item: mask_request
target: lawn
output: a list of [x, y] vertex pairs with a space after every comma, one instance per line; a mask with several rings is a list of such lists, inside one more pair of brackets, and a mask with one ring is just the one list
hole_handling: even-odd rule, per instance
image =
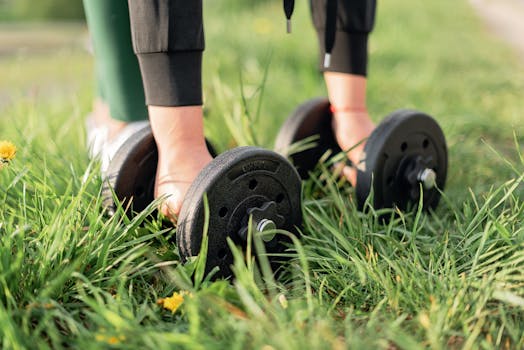
[[[346, 348], [413, 349], [519, 349], [524, 347], [524, 68], [513, 52], [486, 30], [465, 0], [421, 1], [380, 1], [376, 27], [370, 42], [369, 107], [377, 123], [394, 109], [406, 107], [424, 110], [439, 120], [448, 139], [450, 158], [447, 187], [436, 213], [404, 213], [385, 224], [378, 217], [382, 212], [357, 212], [352, 189], [332, 182], [304, 182], [303, 234], [290, 251], [291, 258], [277, 277], [256, 268], [251, 259], [236, 258], [234, 281], [211, 281], [205, 277], [190, 278], [200, 263], [180, 265], [172, 228], [164, 229], [160, 220], [148, 216], [154, 206], [132, 219], [105, 216], [101, 204], [101, 181], [95, 165], [90, 163], [85, 151], [84, 119], [90, 108], [94, 90], [92, 58], [85, 49], [88, 36], [83, 25], [65, 24], [0, 25], [0, 140], [10, 140], [19, 148], [14, 161], [0, 170], [0, 348], [121, 348], [342, 349]], [[292, 35], [285, 34], [285, 20], [280, 2], [257, 1], [258, 5], [242, 5], [241, 0], [205, 1], [207, 48], [204, 66], [206, 134], [221, 151], [239, 145], [256, 145], [271, 148], [279, 126], [296, 105], [309, 98], [326, 94], [317, 66], [316, 42], [306, 2], [297, 3]], [[175, 313], [164, 307], [175, 292], [184, 300]]]

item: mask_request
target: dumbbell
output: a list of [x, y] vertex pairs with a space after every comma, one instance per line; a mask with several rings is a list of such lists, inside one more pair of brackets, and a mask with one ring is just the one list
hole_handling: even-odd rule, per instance
[[[437, 206], [446, 181], [448, 157], [445, 137], [441, 128], [433, 118], [421, 111], [402, 109], [389, 114], [375, 129], [367, 140], [360, 162], [355, 165], [357, 169], [357, 182], [355, 191], [359, 210], [363, 210], [371, 193], [373, 200], [372, 204], [375, 209], [386, 208], [397, 208], [401, 210], [418, 207], [421, 198], [423, 207], [426, 210]], [[297, 169], [302, 179], [307, 179], [323, 155], [330, 151], [332, 157], [341, 152], [332, 130], [332, 114], [329, 101], [324, 98], [315, 98], [300, 105], [287, 119], [280, 130], [275, 143], [275, 150], [289, 158]], [[291, 154], [292, 145], [302, 140], [317, 137], [313, 147]]]
[[[233, 256], [228, 244], [228, 238], [237, 246], [247, 247], [249, 238], [248, 226], [251, 218], [252, 232], [260, 237], [271, 260], [271, 255], [282, 253], [289, 241], [286, 235], [277, 234], [277, 229], [295, 233], [302, 221], [301, 202], [301, 180], [295, 168], [282, 156], [275, 152], [256, 147], [238, 147], [216, 156], [198, 175], [190, 187], [184, 199], [180, 214], [177, 219], [176, 241], [181, 259], [185, 261], [199, 254], [204, 236], [204, 231], [207, 227], [208, 244], [206, 262], [206, 274], [216, 267], [220, 267], [216, 277], [229, 277], [232, 273]], [[108, 169], [105, 190], [105, 205], [110, 212], [116, 210], [115, 196], [124, 208], [128, 208], [127, 213], [139, 212], [152, 202], [154, 197], [154, 186], [158, 155], [156, 145], [150, 127], [146, 127], [127, 140], [117, 152]], [[209, 219], [206, 226], [206, 207], [209, 211]]]

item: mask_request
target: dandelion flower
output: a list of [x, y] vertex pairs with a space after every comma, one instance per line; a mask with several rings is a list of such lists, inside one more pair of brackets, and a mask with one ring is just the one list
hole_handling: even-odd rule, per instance
[[108, 344], [113, 345], [120, 343], [120, 339], [114, 336], [112, 336], [108, 338], [107, 341]]
[[16, 152], [16, 146], [12, 143], [8, 141], [2, 140], [0, 142], [0, 163], [7, 163], [12, 160], [15, 156]]
[[103, 334], [99, 333], [95, 335], [95, 340], [96, 340], [100, 342], [104, 342], [110, 345], [115, 345], [120, 343], [126, 339], [125, 336], [121, 335], [117, 336], [110, 336], [106, 334]]
[[181, 293], [173, 292], [173, 296], [160, 299], [156, 302], [164, 308], [172, 311], [172, 313], [176, 312], [178, 309], [182, 304], [184, 300], [184, 295], [188, 294], [183, 292]]

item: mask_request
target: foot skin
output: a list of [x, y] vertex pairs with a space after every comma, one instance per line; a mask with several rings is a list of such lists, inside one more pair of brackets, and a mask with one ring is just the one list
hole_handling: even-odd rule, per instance
[[356, 186], [357, 175], [357, 171], [356, 167], [359, 163], [365, 146], [365, 142], [375, 127], [366, 110], [360, 110], [356, 111], [350, 111], [336, 112], [333, 119], [332, 125], [337, 142], [339, 146], [342, 150], [347, 151], [348, 158], [354, 166], [344, 166], [341, 170], [343, 174], [353, 186]]
[[[332, 125], [338, 144], [342, 150], [347, 151], [348, 158], [354, 165], [358, 164], [365, 145], [364, 142], [371, 133], [375, 126], [369, 116], [366, 106], [366, 87], [367, 81], [366, 77], [357, 75], [335, 72], [325, 72], [324, 76], [329, 95], [329, 99], [333, 109], [334, 115]], [[357, 172], [354, 167], [344, 166], [341, 173], [348, 179], [353, 186], [356, 186]]]
[[182, 207], [183, 200], [191, 184], [200, 172], [212, 159], [206, 145], [203, 130], [203, 115], [201, 106], [176, 107], [169, 107], [149, 106], [149, 111], [152, 130], [157, 144], [159, 157], [155, 185], [155, 197], [164, 199], [159, 210], [174, 223]]
[[107, 141], [110, 142], [117, 136], [119, 132], [123, 130], [129, 123], [115, 119], [111, 118], [110, 110], [108, 104], [100, 99], [96, 99], [93, 104], [92, 116], [94, 123], [98, 127], [105, 127], [107, 130]]
[[[165, 107], [149, 106], [150, 121], [152, 130], [157, 144], [159, 158], [155, 182], [155, 198], [163, 198], [164, 200], [160, 207], [160, 212], [174, 222], [180, 211], [184, 197], [190, 186], [198, 174], [212, 159], [206, 145], [203, 130], [203, 114], [201, 106], [179, 107]], [[108, 105], [100, 99], [94, 102], [92, 116], [95, 125], [106, 129], [107, 143], [118, 137], [119, 133], [125, 129], [128, 123], [111, 118]]]
[[172, 222], [176, 222], [176, 219], [180, 212], [184, 198], [189, 188], [199, 173], [212, 159], [206, 147], [192, 146], [188, 146], [185, 152], [159, 152], [159, 160], [157, 170], [155, 188], [155, 198], [163, 198], [164, 200], [160, 206], [160, 210], [162, 214], [169, 218]]

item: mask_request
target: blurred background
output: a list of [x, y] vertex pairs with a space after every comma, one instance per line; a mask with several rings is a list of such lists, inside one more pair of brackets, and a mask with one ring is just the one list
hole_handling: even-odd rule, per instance
[[[187, 270], [171, 265], [177, 254], [156, 223], [141, 225], [141, 221], [106, 220], [99, 200], [103, 180], [91, 173], [86, 149], [85, 118], [91, 111], [95, 90], [94, 63], [80, 0], [0, 0], [0, 140], [9, 140], [17, 146], [16, 158], [0, 172], [0, 349], [13, 347], [43, 348], [95, 348], [94, 340], [120, 334], [137, 348], [152, 347], [190, 348], [206, 347], [271, 349], [348, 348], [523, 349], [523, 293], [524, 143], [524, 57], [500, 38], [516, 36], [521, 44], [524, 30], [515, 29], [515, 23], [524, 24], [524, 0], [379, 0], [376, 26], [370, 37], [368, 100], [371, 117], [378, 123], [392, 111], [403, 107], [421, 110], [436, 117], [445, 132], [449, 149], [448, 182], [437, 215], [408, 215], [383, 226], [373, 210], [368, 214], [352, 211], [344, 186], [339, 196], [330, 180], [325, 182], [332, 196], [305, 195], [304, 216], [309, 223], [301, 255], [288, 274], [293, 283], [258, 289], [242, 268], [237, 283], [200, 284], [203, 290], [182, 314], [160, 313], [154, 300], [170, 295], [174, 287], [191, 285]], [[274, 139], [285, 118], [303, 101], [326, 93], [318, 67], [317, 40], [311, 24], [308, 1], [296, 1], [292, 35], [287, 35], [282, 0], [204, 0], [206, 43], [203, 80], [207, 136], [220, 151], [245, 143], [272, 148]], [[127, 345], [98, 344], [102, 348], [121, 348]]]
[[40, 0], [36, 1], [26, 0], [0, 0], [0, 20], [5, 21], [38, 20], [82, 20], [84, 16], [82, 1], [76, 0]]
[[[369, 107], [373, 118], [378, 122], [396, 108], [413, 108], [423, 110], [437, 118], [443, 127], [448, 139], [452, 161], [463, 165], [451, 168], [449, 189], [466, 194], [464, 184], [479, 189], [489, 188], [494, 182], [502, 181], [512, 172], [501, 166], [504, 162], [490, 151], [486, 144], [494, 147], [505, 156], [515, 161], [515, 135], [520, 143], [524, 136], [523, 110], [524, 106], [524, 62], [512, 47], [501, 41], [502, 32], [519, 33], [513, 28], [514, 19], [524, 18], [524, 0], [444, 0], [436, 2], [414, 2], [410, 0], [379, 1], [376, 25], [370, 37], [369, 88]], [[281, 0], [204, 0], [206, 43], [203, 72], [207, 136], [222, 150], [246, 143], [271, 148], [279, 127], [290, 112], [306, 99], [325, 94], [324, 83], [318, 71], [317, 39], [311, 24], [308, 1], [296, 1], [292, 35], [285, 34], [285, 20]], [[86, 165], [84, 119], [90, 111], [95, 92], [94, 65], [87, 28], [83, 19], [83, 5], [81, 0], [0, 0], [0, 137], [27, 144], [26, 149], [45, 147], [48, 155], [56, 155], [57, 162], [72, 161], [80, 170]], [[61, 153], [64, 143], [70, 146]], [[55, 142], [57, 134], [63, 137]]]

